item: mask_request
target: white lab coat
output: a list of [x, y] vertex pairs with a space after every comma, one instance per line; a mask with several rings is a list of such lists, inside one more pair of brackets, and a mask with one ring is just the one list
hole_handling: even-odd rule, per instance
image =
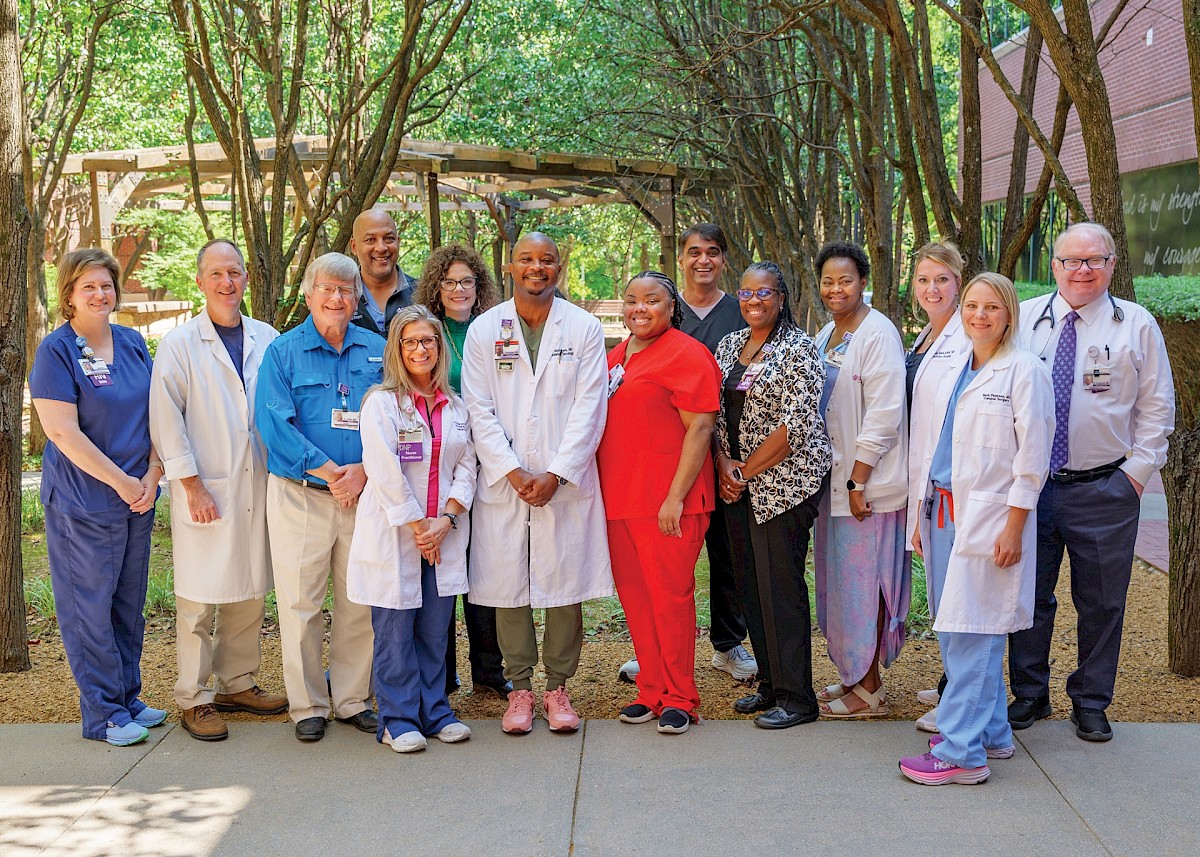
[[[263, 597], [273, 585], [266, 525], [266, 452], [254, 421], [254, 400], [258, 373], [265, 349], [279, 334], [270, 326], [243, 315], [243, 383], [205, 310], [185, 324], [168, 333], [159, 344], [154, 363], [150, 395], [150, 432], [170, 483], [175, 593], [188, 600], [205, 604], [233, 603]], [[193, 522], [181, 479], [197, 475], [214, 499], [220, 519], [207, 524]]]
[[[953, 365], [962, 366], [956, 359], [965, 351], [969, 351], [972, 346], [963, 329], [961, 314], [956, 311], [941, 332], [930, 344], [915, 376], [909, 413], [910, 421], [908, 460], [909, 497], [907, 519], [910, 538], [918, 520], [918, 506], [922, 499], [924, 484], [920, 480], [926, 450], [925, 445], [931, 427], [927, 424], [933, 417], [932, 410], [941, 379]], [[940, 421], [932, 434], [935, 445], [941, 426]], [[916, 340], [918, 344], [927, 333], [923, 330]]]
[[[934, 626], [936, 631], [982, 634], [1003, 634], [1032, 627], [1036, 570], [1036, 510], [1040, 492], [1047, 477], [1054, 426], [1054, 394], [1049, 373], [1036, 356], [1015, 347], [994, 356], [961, 394], [955, 413], [952, 454], [952, 485], [956, 534]], [[921, 482], [930, 496], [930, 467], [954, 388], [972, 352], [960, 355], [941, 380], [927, 426]], [[994, 561], [994, 544], [1006, 524], [1009, 506], [1031, 510], [1023, 528], [1021, 561], [1008, 569], [997, 568]], [[919, 516], [923, 545], [929, 545], [930, 518]]]
[[[423, 605], [421, 556], [408, 523], [426, 518], [432, 436], [407, 393], [398, 400], [393, 392], [376, 392], [365, 398], [360, 411], [360, 432], [363, 445], [363, 464], [369, 479], [357, 505], [356, 520], [347, 569], [347, 597], [356, 603], [393, 609], [416, 609]], [[442, 409], [437, 511], [441, 515], [451, 497], [470, 510], [476, 486], [476, 463], [465, 404], [452, 397]], [[466, 550], [470, 537], [470, 516], [463, 514], [441, 544], [441, 561], [436, 567], [437, 591], [442, 598], [467, 592]], [[422, 429], [423, 459], [418, 462], [401, 462], [398, 457], [398, 433], [417, 428]]]
[[[606, 525], [595, 455], [606, 421], [607, 366], [602, 326], [595, 317], [563, 299], [555, 299], [544, 327], [536, 367], [531, 365], [513, 300], [489, 310], [472, 323], [465, 342], [462, 383], [481, 473], [472, 512], [474, 534], [470, 559], [471, 602], [493, 607], [557, 607], [614, 594]], [[535, 509], [520, 499], [505, 477], [519, 466], [535, 474], [550, 472], [566, 479], [546, 506]], [[502, 320], [511, 320], [520, 351], [510, 371], [501, 371], [495, 356], [495, 342], [501, 338]]]

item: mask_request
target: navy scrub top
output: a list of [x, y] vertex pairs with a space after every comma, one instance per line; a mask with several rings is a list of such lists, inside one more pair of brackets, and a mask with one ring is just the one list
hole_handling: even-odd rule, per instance
[[[140, 479], [147, 472], [151, 444], [149, 430], [149, 394], [152, 362], [142, 334], [124, 326], [112, 325], [114, 356], [109, 368], [113, 384], [96, 388], [80, 367], [81, 351], [75, 342], [77, 335], [68, 322], [49, 334], [38, 347], [29, 380], [31, 398], [69, 402], [77, 406], [79, 425], [84, 435], [120, 469]], [[127, 505], [112, 488], [77, 468], [52, 442], [46, 448], [43, 458], [41, 501], [73, 517], [105, 512], [130, 514]]]

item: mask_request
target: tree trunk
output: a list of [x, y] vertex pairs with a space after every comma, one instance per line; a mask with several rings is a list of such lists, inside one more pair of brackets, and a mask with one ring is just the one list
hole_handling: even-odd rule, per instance
[[0, 599], [0, 673], [29, 670], [21, 546], [20, 479], [23, 392], [26, 369], [25, 334], [27, 293], [26, 270], [30, 223], [25, 202], [21, 148], [22, 130], [22, 77], [17, 0], [0, 0], [0, 166], [3, 172], [0, 187], [0, 275], [0, 323], [4, 332], [0, 345]]
[[[960, 223], [959, 247], [966, 262], [964, 280], [985, 269], [982, 241], [982, 122], [979, 82], [979, 57], [969, 38], [963, 35], [960, 39], [960, 126], [961, 130], [960, 193], [962, 208]], [[979, 28], [983, 9], [977, 0], [963, 0], [961, 7], [964, 15], [975, 29]]]
[[[31, 220], [27, 256], [27, 277], [28, 289], [25, 340], [27, 366], [31, 365], [38, 346], [48, 331], [47, 290], [44, 263], [46, 228], [44, 223]], [[31, 455], [42, 454], [48, 441], [35, 409], [30, 408], [30, 429], [28, 435], [28, 450]]]

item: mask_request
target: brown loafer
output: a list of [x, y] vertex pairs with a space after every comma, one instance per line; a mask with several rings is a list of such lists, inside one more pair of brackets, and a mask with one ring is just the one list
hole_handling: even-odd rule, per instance
[[280, 714], [288, 710], [288, 701], [286, 697], [280, 694], [268, 693], [256, 685], [235, 694], [215, 694], [214, 704], [217, 710], [223, 712], [245, 712], [256, 715], [263, 716]]
[[212, 704], [202, 704], [194, 707], [182, 710], [181, 722], [183, 727], [192, 737], [202, 741], [219, 741], [228, 738], [228, 729], [226, 723], [220, 716]]

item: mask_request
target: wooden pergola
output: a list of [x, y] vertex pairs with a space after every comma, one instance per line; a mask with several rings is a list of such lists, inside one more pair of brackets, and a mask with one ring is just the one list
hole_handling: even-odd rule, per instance
[[[379, 205], [387, 210], [425, 213], [432, 248], [442, 242], [442, 211], [486, 212], [499, 229], [507, 259], [519, 234], [518, 213], [525, 211], [607, 204], [631, 204], [649, 221], [660, 237], [660, 263], [665, 271], [674, 272], [676, 261], [676, 198], [694, 186], [695, 180], [674, 163], [555, 152], [533, 152], [447, 142], [404, 139]], [[64, 175], [87, 175], [90, 189], [89, 216], [81, 219], [80, 243], [111, 247], [114, 223], [123, 207], [149, 207], [180, 210], [194, 205], [188, 146], [182, 145], [142, 149], [83, 153], [69, 156]], [[208, 143], [194, 146], [195, 168], [200, 180], [198, 192], [207, 210], [231, 210], [231, 165], [218, 144]], [[327, 161], [326, 139], [320, 136], [296, 137], [293, 146], [307, 177], [313, 181]], [[273, 172], [275, 140], [256, 140], [264, 172]], [[494, 255], [499, 257], [501, 243], [496, 241]], [[493, 258], [498, 270], [505, 259]], [[294, 216], [302, 217], [298, 204]]]

